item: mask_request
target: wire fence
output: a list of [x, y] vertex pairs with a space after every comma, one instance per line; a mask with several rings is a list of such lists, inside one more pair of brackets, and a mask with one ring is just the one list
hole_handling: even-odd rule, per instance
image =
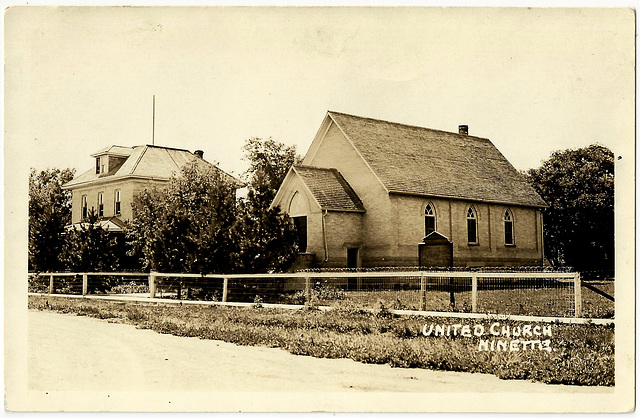
[[101, 294], [186, 300], [325, 306], [337, 308], [370, 309], [389, 309], [415, 311], [482, 313], [486, 314], [564, 317], [613, 318], [615, 312], [614, 281], [606, 279], [583, 281], [580, 274], [574, 272], [524, 269], [519, 271], [500, 269], [476, 271], [456, 269], [444, 271], [420, 270], [348, 271], [343, 269], [332, 271], [306, 271], [288, 274], [207, 275], [166, 273], [48, 273], [29, 276], [29, 292], [88, 295]]
[[83, 273], [61, 272], [59, 273], [51, 273], [35, 274], [29, 275], [29, 291], [36, 293], [49, 293], [78, 295], [97, 294], [118, 294], [122, 295], [127, 294], [136, 295], [145, 294], [149, 295], [149, 273], [133, 272], [115, 272], [101, 273], [95, 272]]

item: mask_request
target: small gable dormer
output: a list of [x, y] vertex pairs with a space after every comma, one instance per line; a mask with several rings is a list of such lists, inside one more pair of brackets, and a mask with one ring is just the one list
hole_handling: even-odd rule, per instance
[[100, 177], [107, 176], [116, 172], [133, 152], [133, 148], [114, 145], [103, 149], [90, 156], [95, 158], [95, 174]]

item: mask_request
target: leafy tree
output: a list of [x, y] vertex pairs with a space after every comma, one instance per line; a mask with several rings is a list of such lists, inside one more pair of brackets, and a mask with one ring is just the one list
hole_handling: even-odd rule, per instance
[[166, 187], [146, 189], [134, 198], [133, 213], [129, 236], [137, 253], [142, 255], [148, 268], [164, 272], [214, 273], [233, 272], [265, 272], [285, 270], [291, 263], [296, 253], [294, 228], [290, 219], [276, 208], [268, 209], [290, 166], [299, 160], [295, 153], [295, 147], [287, 147], [271, 139], [265, 140], [250, 138], [245, 145], [245, 154], [251, 166], [245, 175], [248, 179], [248, 197], [235, 201], [235, 185], [221, 171], [200, 162], [195, 162], [184, 167], [180, 174], [173, 177]]
[[612, 270], [614, 266], [614, 156], [610, 150], [600, 145], [592, 145], [586, 148], [553, 152], [549, 160], [545, 161], [540, 168], [530, 170], [524, 174], [536, 190], [549, 206], [544, 215], [544, 237], [545, 255], [554, 266], [567, 265], [582, 271]]
[[260, 273], [286, 270], [295, 259], [296, 249], [296, 234], [293, 224], [287, 215], [281, 213], [279, 208], [270, 209], [261, 205], [255, 201], [254, 191], [250, 189], [246, 200], [239, 202], [238, 210], [239, 216], [234, 229], [234, 235], [239, 246], [237, 256], [238, 263], [236, 269], [245, 273]]
[[215, 273], [227, 272], [233, 268], [232, 256], [237, 248], [232, 235], [232, 228], [236, 219], [235, 194], [235, 185], [218, 169], [197, 160], [184, 166], [179, 175], [174, 175], [166, 187], [145, 190], [133, 199], [133, 218], [129, 235], [138, 251], [143, 254], [148, 267], [161, 272]]
[[256, 138], [254, 137], [247, 140], [243, 148], [245, 155], [243, 159], [249, 161], [250, 166], [245, 175], [250, 177], [249, 185], [254, 191], [253, 201], [260, 201], [260, 205], [270, 205], [278, 189], [282, 183], [288, 171], [292, 165], [300, 162], [300, 158], [296, 153], [296, 146], [287, 146], [270, 138], [266, 139]]
[[295, 146], [288, 146], [270, 139], [249, 138], [244, 147], [245, 157], [250, 163], [250, 167], [245, 174], [249, 179], [247, 197], [239, 202], [239, 216], [234, 231], [239, 247], [238, 258], [238, 270], [249, 273], [281, 271], [286, 270], [294, 260], [296, 252], [296, 234], [293, 224], [288, 216], [280, 212], [279, 208], [269, 208], [290, 167], [301, 159], [297, 156]]
[[83, 222], [78, 224], [73, 228], [67, 231], [64, 249], [64, 259], [66, 267], [72, 271], [81, 272], [100, 272], [119, 271], [121, 260], [125, 254], [123, 243], [123, 236], [110, 233], [98, 224], [99, 218], [93, 208], [88, 214], [87, 218]]
[[64, 241], [65, 226], [71, 222], [71, 193], [62, 189], [62, 185], [71, 180], [75, 173], [75, 169], [49, 169], [38, 172], [31, 168], [29, 180], [29, 236], [28, 253], [30, 268], [37, 272], [52, 271], [59, 271], [64, 269], [64, 263], [60, 256]]

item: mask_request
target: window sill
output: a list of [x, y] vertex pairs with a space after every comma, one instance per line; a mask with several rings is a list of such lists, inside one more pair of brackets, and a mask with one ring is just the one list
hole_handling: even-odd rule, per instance
[[478, 246], [481, 244], [477, 243], [467, 243], [468, 246]]
[[514, 244], [505, 244], [505, 247], [516, 247], [516, 245]]

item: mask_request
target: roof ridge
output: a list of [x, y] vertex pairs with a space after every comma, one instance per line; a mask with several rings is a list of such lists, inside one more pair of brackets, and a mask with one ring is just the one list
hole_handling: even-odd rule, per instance
[[137, 168], [142, 158], [146, 152], [147, 150], [148, 145], [144, 145], [143, 147], [144, 147], [133, 166], [128, 174], [133, 174]]
[[146, 144], [142, 146], [153, 148], [157, 148], [161, 149], [170, 150], [184, 151], [189, 153], [193, 153], [187, 149], [186, 149], [171, 147], [156, 145], [154, 145]]
[[338, 170], [333, 168], [329, 170], [331, 170], [338, 181], [345, 191], [356, 205], [360, 209], [364, 210], [364, 206], [361, 200], [350, 185]]
[[179, 164], [176, 161], [171, 154], [168, 149], [164, 148], [164, 150], [174, 164], [177, 170], [181, 169], [180, 168]]
[[456, 133], [456, 132], [447, 131], [409, 124], [380, 119], [361, 116], [340, 112], [328, 110], [327, 112], [330, 114], [336, 114], [351, 117], [379, 122], [387, 123], [387, 124], [413, 128], [429, 131], [437, 132], [454, 135], [461, 137], [478, 139], [490, 141], [488, 138], [480, 137], [473, 135]]
[[333, 168], [322, 167], [309, 165], [302, 164], [294, 164], [293, 167], [296, 168], [294, 167], [308, 168], [322, 170], [327, 171], [336, 170]]

